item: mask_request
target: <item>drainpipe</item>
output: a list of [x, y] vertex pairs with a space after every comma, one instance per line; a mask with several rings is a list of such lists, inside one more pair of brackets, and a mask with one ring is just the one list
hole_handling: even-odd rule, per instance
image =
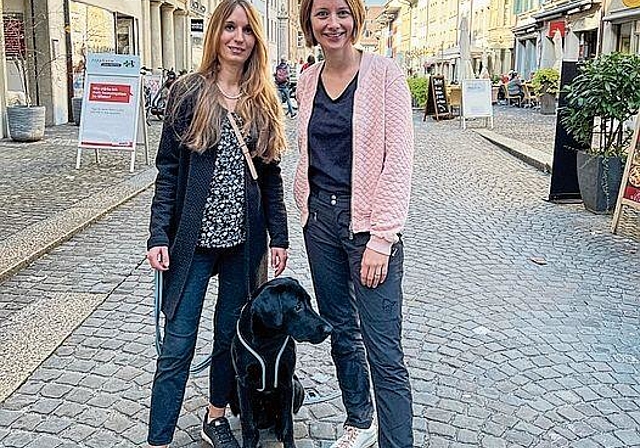
[[74, 120], [72, 106], [72, 99], [74, 95], [73, 80], [72, 42], [71, 35], [70, 7], [69, 0], [63, 0], [64, 29], [65, 31], [65, 44], [66, 52], [65, 50], [67, 78], [67, 99], [68, 121], [71, 122]]
[[[34, 76], [33, 80], [33, 84], [35, 88], [34, 97], [29, 100], [36, 103], [34, 104], [40, 105], [40, 91], [38, 79], [37, 75], [39, 70], [38, 55], [37, 51], [33, 51], [32, 57], [33, 57]], [[31, 44], [35, 50], [37, 40], [36, 25], [36, 13], [34, 4], [35, 0], [28, 0], [30, 13], [30, 17], [29, 24], [31, 28], [31, 37], [32, 39]], [[28, 82], [31, 82], [32, 80], [28, 78]]]

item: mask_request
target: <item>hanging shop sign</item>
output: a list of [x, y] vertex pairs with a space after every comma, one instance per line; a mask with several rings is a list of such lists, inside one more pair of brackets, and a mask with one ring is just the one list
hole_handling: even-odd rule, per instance
[[633, 8], [635, 8], [640, 7], [640, 0], [623, 0], [623, 4], [628, 7]]
[[636, 117], [636, 127], [628, 153], [621, 186], [612, 221], [612, 232], [616, 233], [621, 216], [625, 207], [630, 207], [640, 209], [640, 143], [639, 139], [640, 127], [640, 117]]
[[76, 168], [80, 167], [83, 148], [92, 148], [96, 150], [96, 159], [99, 163], [99, 149], [131, 150], [130, 171], [134, 169], [136, 145], [142, 143], [145, 147], [146, 160], [148, 164], [148, 153], [147, 136], [141, 94], [142, 87], [140, 71], [140, 57], [135, 55], [103, 54], [89, 54], [87, 58], [87, 66], [82, 107]]
[[198, 19], [192, 18], [191, 21], [191, 32], [196, 33], [203, 33], [204, 31], [204, 19]]
[[556, 30], [560, 31], [561, 36], [564, 37], [566, 32], [566, 21], [564, 20], [557, 20], [549, 22], [549, 28], [547, 36], [553, 38]]

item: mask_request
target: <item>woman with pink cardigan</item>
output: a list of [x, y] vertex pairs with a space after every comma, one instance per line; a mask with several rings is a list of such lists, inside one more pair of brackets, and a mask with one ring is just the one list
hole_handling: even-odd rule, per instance
[[[297, 89], [299, 104], [298, 139], [300, 154], [294, 189], [304, 228], [304, 235], [319, 311], [334, 327], [331, 339], [332, 353], [347, 415], [342, 436], [332, 447], [338, 448], [366, 448], [378, 441], [380, 448], [411, 448], [413, 444], [411, 390], [401, 343], [402, 305], [403, 245], [400, 237], [408, 211], [414, 143], [410, 95], [404, 75], [392, 60], [357, 50], [354, 46], [360, 35], [366, 17], [362, 0], [301, 0], [300, 21], [308, 46], [321, 45], [325, 60], [310, 67], [301, 74]], [[373, 383], [379, 428], [374, 423], [369, 378], [369, 369]]]

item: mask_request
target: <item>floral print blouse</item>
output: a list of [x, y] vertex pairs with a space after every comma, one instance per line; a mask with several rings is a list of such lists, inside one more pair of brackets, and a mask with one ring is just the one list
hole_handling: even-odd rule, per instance
[[[218, 144], [213, 176], [204, 209], [198, 246], [205, 248], [229, 248], [244, 243], [246, 239], [245, 218], [245, 206], [244, 161], [242, 151], [228, 117], [223, 118], [220, 140]], [[239, 127], [243, 126], [241, 116], [233, 114]]]

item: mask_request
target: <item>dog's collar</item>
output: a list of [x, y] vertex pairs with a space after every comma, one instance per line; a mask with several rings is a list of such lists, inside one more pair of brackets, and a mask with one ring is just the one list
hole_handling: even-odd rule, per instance
[[[261, 366], [262, 374], [262, 387], [257, 391], [262, 392], [266, 390], [266, 365], [264, 360], [257, 351], [248, 344], [243, 337], [240, 330], [240, 319], [238, 319], [236, 326], [238, 339], [243, 346], [257, 359]], [[277, 355], [274, 368], [274, 389], [277, 389], [278, 385], [278, 373], [281, 357], [290, 339], [290, 335], [287, 335]]]

